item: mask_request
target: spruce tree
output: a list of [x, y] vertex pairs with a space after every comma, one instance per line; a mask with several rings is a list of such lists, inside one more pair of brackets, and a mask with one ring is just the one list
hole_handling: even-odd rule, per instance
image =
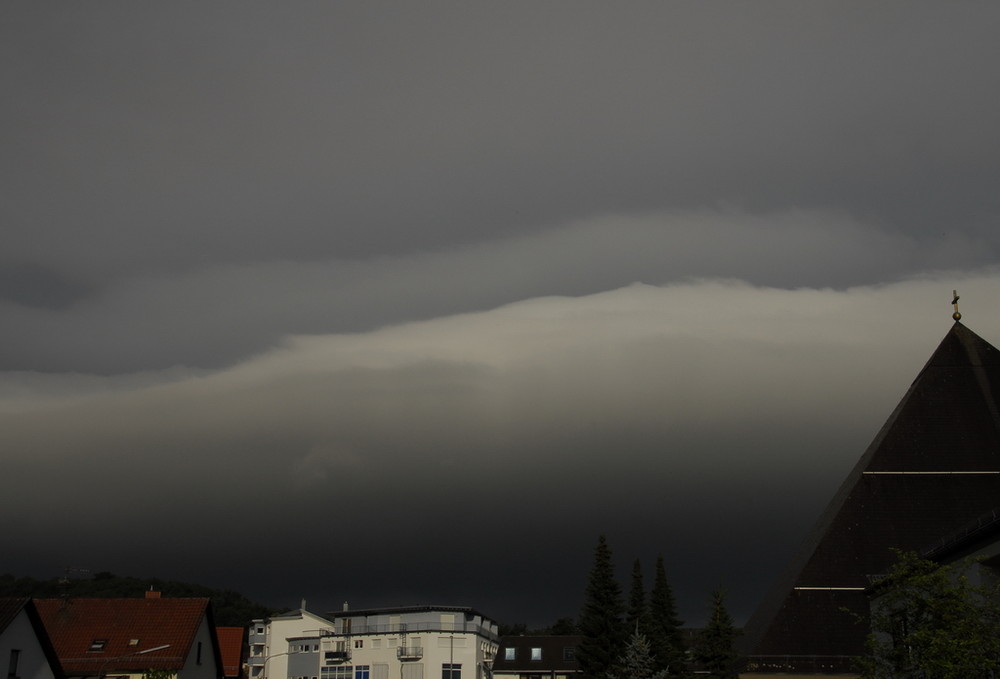
[[683, 623], [678, 619], [674, 597], [665, 573], [664, 560], [662, 554], [657, 557], [653, 588], [650, 595], [649, 614], [649, 637], [656, 670], [667, 670], [670, 676], [682, 676], [686, 674], [686, 649], [681, 628]]
[[624, 654], [618, 659], [618, 667], [607, 675], [607, 679], [666, 679], [666, 671], [655, 672], [649, 643], [644, 635], [638, 632], [634, 632], [627, 643]]
[[608, 674], [623, 651], [625, 638], [623, 619], [624, 606], [620, 586], [615, 578], [611, 551], [604, 536], [601, 534], [595, 553], [593, 566], [590, 572], [584, 605], [580, 617], [579, 626], [582, 637], [576, 656], [585, 675], [589, 677], [602, 678]]
[[721, 590], [716, 590], [711, 594], [710, 618], [705, 628], [700, 632], [696, 641], [694, 652], [695, 658], [710, 675], [719, 679], [735, 679], [738, 675], [738, 654], [735, 648], [735, 643], [738, 633], [724, 604], [725, 593]]
[[648, 631], [648, 619], [645, 590], [640, 560], [636, 559], [633, 566], [631, 587], [626, 618], [626, 629], [630, 634], [639, 633], [645, 635]]

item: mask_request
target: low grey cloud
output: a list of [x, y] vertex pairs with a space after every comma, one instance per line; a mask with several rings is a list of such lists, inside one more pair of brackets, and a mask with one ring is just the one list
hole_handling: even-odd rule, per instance
[[[31, 379], [0, 401], [1, 443], [11, 467], [11, 489], [2, 503], [18, 542], [33, 547], [8, 562], [21, 568], [45, 568], [69, 557], [100, 569], [182, 574], [192, 566], [171, 555], [183, 550], [236, 554], [227, 577], [274, 602], [306, 597], [333, 609], [344, 596], [382, 604], [411, 602], [433, 594], [460, 598], [500, 616], [525, 616], [537, 623], [576, 613], [587, 556], [597, 533], [606, 532], [622, 558], [667, 556], [686, 618], [699, 620], [702, 593], [722, 580], [731, 583], [734, 605], [742, 616], [795, 543], [788, 526], [802, 530], [852, 464], [948, 327], [950, 284], [977, 291], [969, 305], [1000, 291], [997, 273], [981, 272], [839, 291], [810, 289], [792, 291], [713, 280], [661, 286], [637, 284], [584, 297], [550, 297], [361, 333], [289, 337], [277, 348], [226, 369], [188, 376], [172, 373], [116, 384], [113, 377], [71, 395], [47, 388], [45, 375], [37, 376], [31, 408], [24, 396]], [[454, 568], [460, 572], [422, 590], [390, 576], [400, 558], [419, 572]], [[717, 543], [742, 546], [752, 532], [761, 573], [730, 568]], [[31, 510], [35, 478], [44, 478], [47, 510], [42, 517]], [[552, 570], [508, 570], [527, 556]], [[995, 318], [972, 326], [987, 337], [1000, 334]], [[923, 311], [941, 297], [937, 315]]]

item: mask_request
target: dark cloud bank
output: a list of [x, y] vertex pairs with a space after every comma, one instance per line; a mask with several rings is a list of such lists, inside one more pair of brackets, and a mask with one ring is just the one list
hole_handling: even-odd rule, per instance
[[707, 589], [726, 585], [736, 617], [744, 619], [947, 329], [951, 289], [960, 288], [970, 328], [997, 343], [998, 234], [1000, 10], [990, 5], [796, 3], [743, 4], [398, 4], [8, 4], [0, 12], [1, 215], [5, 237], [0, 259], [0, 446], [8, 489], [0, 503], [10, 542], [1, 570], [46, 576], [73, 566], [231, 586], [275, 605], [323, 608], [437, 602], [473, 605], [502, 620], [544, 624], [577, 611], [597, 534], [606, 533], [626, 577], [634, 557], [648, 568], [662, 551], [686, 621], [699, 623]]

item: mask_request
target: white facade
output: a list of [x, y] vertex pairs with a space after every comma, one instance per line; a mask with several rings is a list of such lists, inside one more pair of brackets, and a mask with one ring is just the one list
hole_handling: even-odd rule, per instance
[[54, 673], [26, 610], [22, 608], [6, 627], [0, 630], [0, 662], [4, 663], [8, 670], [8, 675], [20, 679], [54, 679]]
[[[339, 612], [321, 620], [325, 625], [307, 630], [300, 623], [301, 634], [290, 634], [282, 639], [274, 632], [292, 631], [292, 626], [276, 627], [272, 620], [268, 642], [264, 646], [271, 654], [265, 676], [251, 674], [251, 679], [486, 679], [498, 648], [497, 624], [471, 609], [460, 607], [423, 606]], [[281, 666], [276, 664], [278, 652], [283, 652]]]
[[255, 620], [251, 623], [248, 635], [249, 650], [248, 663], [248, 679], [285, 679], [288, 675], [288, 666], [289, 654], [298, 652], [291, 649], [290, 639], [309, 636], [318, 638], [315, 643], [317, 654], [319, 644], [318, 637], [321, 632], [330, 632], [333, 628], [332, 623], [324, 618], [302, 609], [265, 620]]

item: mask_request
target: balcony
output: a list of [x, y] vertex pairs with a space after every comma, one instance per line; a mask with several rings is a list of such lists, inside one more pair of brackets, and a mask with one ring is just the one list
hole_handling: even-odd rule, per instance
[[418, 660], [422, 658], [423, 654], [423, 647], [404, 647], [402, 646], [397, 648], [397, 658], [400, 660]]
[[349, 650], [345, 649], [338, 649], [340, 650], [326, 651], [323, 652], [324, 662], [329, 663], [338, 663], [348, 661], [351, 659], [351, 654]]

